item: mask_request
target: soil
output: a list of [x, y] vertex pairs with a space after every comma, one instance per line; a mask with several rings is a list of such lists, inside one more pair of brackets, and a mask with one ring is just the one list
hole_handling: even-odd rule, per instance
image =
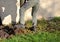
[[30, 31], [31, 33], [31, 31], [27, 29], [17, 28], [13, 27], [15, 26], [6, 26], [0, 25], [0, 38], [10, 38], [15, 35], [20, 34], [25, 34]]
[[[19, 27], [15, 28], [14, 26], [4, 26], [0, 25], [0, 38], [8, 38], [6, 39], [10, 38], [15, 35], [20, 34], [18, 35], [23, 34], [32, 33], [36, 31], [32, 31], [34, 30], [32, 28], [34, 27], [28, 28], [26, 27], [25, 29], [21, 28], [17, 28]], [[43, 31], [53, 32], [57, 29], [53, 28], [50, 28], [48, 27], [42, 30]], [[40, 27], [37, 27], [37, 31], [35, 32], [39, 31], [38, 28]], [[49, 24], [49, 26], [50, 26], [50, 25]], [[59, 28], [59, 30], [60, 30], [60, 29]]]

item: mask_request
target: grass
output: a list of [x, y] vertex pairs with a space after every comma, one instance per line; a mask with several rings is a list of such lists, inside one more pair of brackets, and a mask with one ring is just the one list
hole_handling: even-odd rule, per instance
[[0, 40], [2, 42], [60, 42], [60, 32], [51, 33], [47, 32], [37, 32], [39, 33], [31, 34], [26, 34], [16, 35], [13, 37], [9, 39]]
[[[30, 33], [24, 34], [16, 35], [11, 38], [7, 39], [0, 39], [0, 42], [60, 42], [60, 17], [56, 17], [48, 21], [43, 19], [42, 20], [38, 20], [37, 31], [39, 32], [34, 33]], [[27, 21], [26, 23], [26, 27], [28, 27], [28, 28], [32, 26], [32, 22], [31, 21]], [[45, 32], [45, 30], [46, 30], [46, 31]], [[53, 31], [54, 31], [54, 32], [53, 33]]]

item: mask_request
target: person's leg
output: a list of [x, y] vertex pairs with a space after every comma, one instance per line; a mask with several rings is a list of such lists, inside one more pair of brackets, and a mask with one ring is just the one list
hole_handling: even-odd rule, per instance
[[21, 7], [20, 12], [20, 25], [21, 23], [24, 27], [25, 23], [24, 17], [26, 15], [24, 14], [26, 10], [30, 8], [31, 7], [35, 6], [37, 3], [35, 2], [29, 1], [27, 2]]
[[32, 8], [32, 28], [35, 32], [36, 29], [37, 23], [37, 12], [39, 8], [39, 4], [37, 4], [33, 7]]
[[30, 8], [31, 7], [35, 6], [37, 3], [37, 1], [36, 0], [32, 1], [34, 0], [29, 0], [28, 2], [24, 3], [25, 4], [21, 7], [20, 8], [20, 25], [16, 27], [20, 27], [18, 28], [23, 27], [24, 29], [25, 25], [24, 27], [25, 23], [24, 17], [26, 15], [24, 14], [26, 10]]

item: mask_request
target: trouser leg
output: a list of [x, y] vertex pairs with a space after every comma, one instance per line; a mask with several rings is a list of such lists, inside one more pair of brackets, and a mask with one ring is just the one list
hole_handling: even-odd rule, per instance
[[39, 8], [39, 5], [38, 4], [33, 7], [32, 8], [32, 22], [33, 24], [31, 25], [36, 26], [37, 24], [37, 12]]
[[33, 2], [26, 2], [20, 9], [20, 24], [23, 24], [24, 26], [25, 22], [24, 17], [25, 15], [25, 13], [24, 15], [25, 11], [31, 7], [35, 6], [37, 3]]
[[38, 4], [33, 7], [32, 8], [32, 30], [36, 31], [37, 21], [37, 12], [39, 8], [39, 4]]

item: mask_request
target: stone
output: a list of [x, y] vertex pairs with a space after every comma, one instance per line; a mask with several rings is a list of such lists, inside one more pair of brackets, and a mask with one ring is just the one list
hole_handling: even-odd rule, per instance
[[0, 10], [2, 22], [3, 25], [8, 25], [12, 23], [13, 22], [11, 21], [16, 22], [17, 9], [16, 2], [17, 4], [17, 0], [0, 0]]

